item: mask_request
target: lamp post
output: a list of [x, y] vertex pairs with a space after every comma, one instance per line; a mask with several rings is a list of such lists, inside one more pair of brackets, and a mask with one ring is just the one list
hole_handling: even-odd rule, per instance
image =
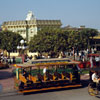
[[75, 47], [73, 47], [73, 57], [75, 61]]
[[28, 43], [28, 22], [29, 21], [25, 20], [26, 24], [26, 40]]
[[20, 45], [17, 46], [17, 48], [19, 52], [19, 56], [23, 57], [22, 58], [22, 63], [24, 63], [25, 57], [24, 52], [26, 48], [25, 46], [25, 42], [26, 41], [22, 40], [20, 41]]

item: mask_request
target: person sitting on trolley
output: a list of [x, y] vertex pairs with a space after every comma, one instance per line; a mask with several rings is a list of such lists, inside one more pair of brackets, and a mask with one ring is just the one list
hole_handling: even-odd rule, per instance
[[23, 69], [23, 76], [27, 79], [28, 79], [28, 75], [27, 71]]
[[98, 72], [96, 71], [94, 71], [92, 75], [92, 80], [95, 84], [96, 82], [97, 89], [100, 90], [100, 77], [98, 76]]

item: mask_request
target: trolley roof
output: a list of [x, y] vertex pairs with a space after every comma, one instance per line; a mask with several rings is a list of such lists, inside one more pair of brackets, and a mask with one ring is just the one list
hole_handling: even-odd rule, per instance
[[47, 66], [60, 65], [66, 65], [75, 64], [79, 64], [80, 62], [71, 61], [71, 60], [64, 58], [60, 59], [57, 58], [53, 59], [41, 59], [32, 61], [32, 64], [26, 64], [28, 63], [20, 64], [15, 65], [15, 67], [21, 67], [19, 68], [24, 67], [22, 68], [27, 67], [40, 67], [45, 66], [49, 67]]

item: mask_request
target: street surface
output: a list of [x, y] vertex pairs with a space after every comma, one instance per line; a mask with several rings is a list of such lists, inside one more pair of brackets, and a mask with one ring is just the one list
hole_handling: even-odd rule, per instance
[[94, 97], [95, 96], [91, 96], [88, 94], [88, 90], [87, 87], [83, 87], [85, 88], [71, 89], [69, 89], [57, 91], [40, 93], [36, 93], [24, 95], [20, 94], [21, 95], [14, 95], [2, 96], [4, 95], [0, 96], [0, 100], [100, 100], [100, 96]]
[[[0, 69], [0, 89], [2, 89], [3, 91], [9, 91], [9, 90], [13, 90], [14, 87], [14, 80], [13, 80], [13, 76], [12, 76], [12, 68], [8, 68], [8, 69]], [[1, 86], [3, 87], [1, 88]], [[0, 91], [1, 91], [1, 90]]]

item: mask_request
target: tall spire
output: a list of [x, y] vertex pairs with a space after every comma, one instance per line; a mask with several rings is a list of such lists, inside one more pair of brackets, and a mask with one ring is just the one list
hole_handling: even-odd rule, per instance
[[33, 11], [29, 11], [27, 15], [26, 20], [31, 20], [35, 19], [35, 17], [32, 12]]

